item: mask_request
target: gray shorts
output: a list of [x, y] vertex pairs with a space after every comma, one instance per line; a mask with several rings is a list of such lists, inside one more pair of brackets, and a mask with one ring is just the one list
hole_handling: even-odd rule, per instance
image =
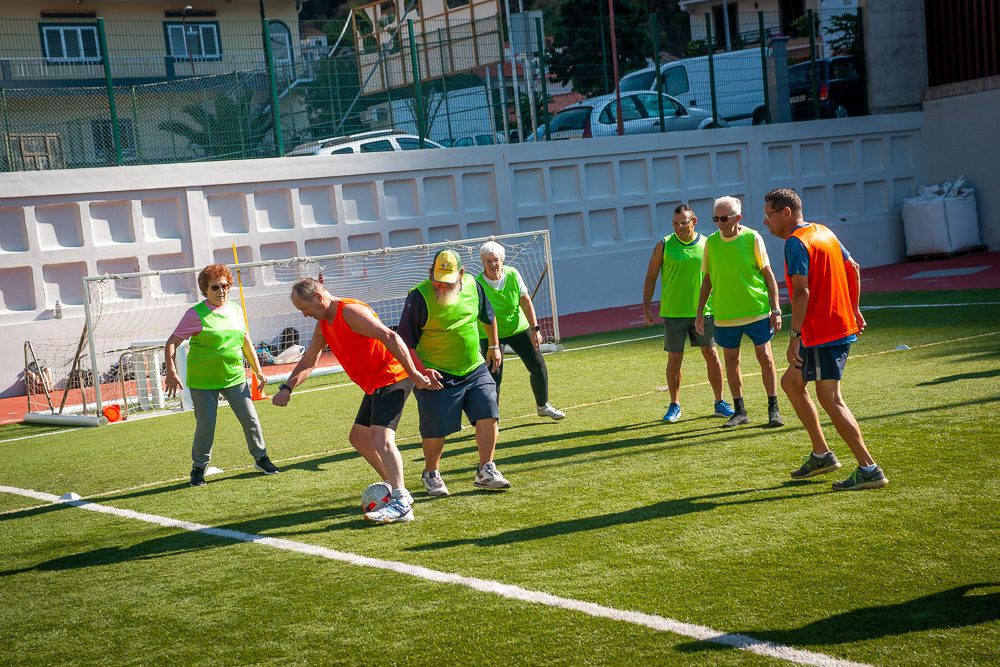
[[705, 316], [705, 335], [698, 334], [695, 328], [695, 318], [664, 318], [664, 351], [683, 354], [685, 347], [685, 342], [690, 341], [690, 346], [702, 348], [716, 346], [714, 338], [715, 328], [713, 315]]
[[473, 425], [480, 419], [499, 419], [496, 385], [485, 363], [463, 377], [451, 376], [446, 374], [442, 381], [444, 385], [441, 390], [414, 390], [418, 405], [420, 435], [424, 438], [443, 438], [461, 429], [461, 419], [463, 411]]

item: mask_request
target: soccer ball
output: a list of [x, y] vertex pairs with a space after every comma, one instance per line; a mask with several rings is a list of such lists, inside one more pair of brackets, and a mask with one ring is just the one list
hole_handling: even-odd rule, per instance
[[362, 512], [365, 513], [373, 511], [380, 508], [386, 504], [391, 500], [391, 488], [385, 481], [372, 484], [365, 488], [362, 494], [361, 504]]

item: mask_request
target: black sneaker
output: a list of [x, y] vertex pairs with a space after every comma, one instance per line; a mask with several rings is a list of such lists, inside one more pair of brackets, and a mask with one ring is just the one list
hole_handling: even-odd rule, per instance
[[205, 468], [201, 468], [196, 466], [192, 468], [190, 475], [190, 486], [197, 487], [206, 485], [205, 474]]
[[768, 427], [775, 428], [784, 426], [784, 422], [781, 416], [777, 407], [773, 407], [768, 409]]
[[277, 468], [266, 455], [255, 461], [255, 467], [266, 475], [272, 475], [280, 472], [278, 468]]
[[750, 421], [746, 412], [736, 412], [725, 422], [723, 423], [723, 427], [728, 428], [748, 424]]

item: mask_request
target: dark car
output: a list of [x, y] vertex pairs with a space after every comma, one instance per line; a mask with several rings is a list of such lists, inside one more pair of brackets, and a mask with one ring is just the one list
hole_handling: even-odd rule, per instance
[[[856, 59], [850, 56], [842, 56], [816, 61], [817, 83], [820, 118], [830, 118], [863, 115], [865, 111], [865, 82], [859, 72]], [[813, 97], [813, 90], [810, 72], [813, 63], [809, 61], [789, 66], [789, 90], [792, 120], [808, 120], [814, 118]]]

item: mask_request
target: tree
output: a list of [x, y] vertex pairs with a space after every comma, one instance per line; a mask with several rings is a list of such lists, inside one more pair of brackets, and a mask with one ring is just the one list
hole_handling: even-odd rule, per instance
[[193, 125], [175, 120], [164, 121], [158, 125], [161, 130], [176, 134], [186, 139], [190, 145], [201, 152], [201, 157], [212, 159], [235, 159], [261, 156], [265, 137], [272, 131], [272, 115], [261, 108], [254, 109], [253, 90], [247, 90], [233, 97], [221, 92], [216, 94], [211, 109], [206, 103], [194, 103], [183, 106], [180, 110], [194, 121]]
[[832, 52], [837, 55], [851, 55], [857, 57], [863, 55], [863, 45], [861, 37], [861, 23], [860, 16], [855, 13], [846, 13], [829, 17], [829, 24], [824, 28], [824, 32], [828, 39], [828, 44]]
[[[574, 90], [587, 96], [608, 92], [604, 84], [606, 67], [608, 88], [614, 87], [608, 16], [604, 0], [561, 0], [558, 19], [550, 26], [553, 40], [549, 55], [551, 77], [565, 84], [571, 82]], [[641, 0], [617, 0], [614, 5], [617, 37], [619, 77], [629, 72], [645, 67], [652, 56], [649, 17]], [[603, 32], [605, 37], [603, 44], [600, 36]]]

